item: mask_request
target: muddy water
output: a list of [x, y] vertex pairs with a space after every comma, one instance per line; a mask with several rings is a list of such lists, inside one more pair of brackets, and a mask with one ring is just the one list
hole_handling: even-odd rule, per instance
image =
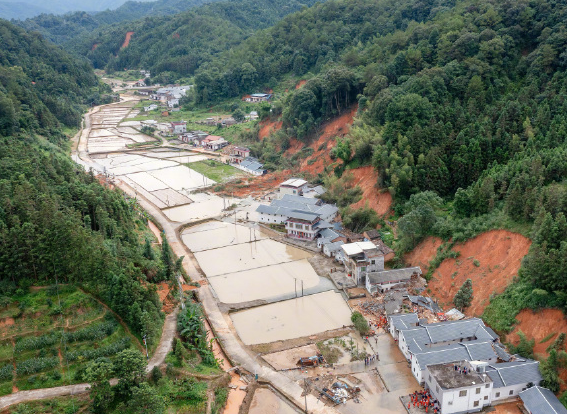
[[230, 205], [228, 201], [223, 201], [223, 198], [212, 195], [202, 194], [191, 194], [190, 197], [193, 201], [193, 204], [163, 210], [163, 212], [171, 221], [178, 222], [190, 222], [215, 217], [220, 215], [225, 205]]
[[237, 244], [246, 243], [255, 240], [262, 239], [266, 237], [260, 229], [232, 223], [224, 222], [214, 222], [211, 224], [207, 223], [201, 226], [197, 226], [183, 233], [182, 237], [183, 241], [187, 247], [194, 252], [202, 251]]
[[216, 276], [229, 273], [233, 273], [276, 264], [310, 258], [311, 254], [297, 248], [269, 239], [264, 239], [259, 241], [229, 246], [217, 249], [209, 250], [195, 253], [195, 256], [204, 272], [208, 277]]
[[199, 173], [184, 166], [176, 164], [174, 167], [156, 170], [149, 172], [155, 177], [169, 186], [169, 187], [178, 191], [185, 189], [190, 190], [215, 184], [215, 181], [209, 179]]
[[224, 303], [239, 303], [262, 299], [266, 300], [294, 296], [296, 291], [301, 295], [302, 283], [305, 292], [319, 286], [318, 291], [333, 290], [333, 285], [329, 280], [318, 276], [307, 259], [296, 261], [234, 273], [227, 274], [209, 278], [209, 283], [213, 288], [219, 300]]
[[296, 414], [300, 412], [294, 409], [273, 392], [269, 389], [261, 388], [255, 391], [248, 414]]
[[321, 293], [262, 306], [231, 314], [232, 321], [241, 339], [245, 344], [249, 345], [273, 342], [279, 340], [285, 340], [312, 335], [329, 330], [337, 329], [351, 324], [350, 318], [351, 312], [341, 295], [333, 291], [329, 291]]

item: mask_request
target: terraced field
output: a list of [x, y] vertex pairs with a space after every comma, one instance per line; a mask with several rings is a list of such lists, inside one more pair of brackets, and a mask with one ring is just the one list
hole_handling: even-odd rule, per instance
[[91, 296], [72, 286], [61, 286], [57, 287], [33, 288], [28, 294], [22, 291], [18, 292], [13, 301], [0, 310], [0, 389], [0, 395], [5, 395], [16, 391], [51, 387], [83, 382], [84, 362], [100, 357], [112, 357], [122, 350], [133, 346], [131, 338], [110, 311]]

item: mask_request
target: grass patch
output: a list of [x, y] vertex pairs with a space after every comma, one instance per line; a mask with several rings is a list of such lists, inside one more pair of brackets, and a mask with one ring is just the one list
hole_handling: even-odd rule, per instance
[[327, 362], [327, 363], [332, 364], [336, 363], [343, 353], [339, 348], [330, 345], [322, 341], [317, 343], [317, 347]]
[[543, 338], [539, 343], [542, 344], [548, 341], [554, 337], [557, 333], [556, 332], [552, 332]]
[[90, 400], [88, 394], [83, 394], [85, 395], [60, 397], [49, 399], [18, 404], [11, 407], [9, 412], [21, 414], [35, 413], [42, 414], [72, 414], [82, 412], [89, 413], [85, 410], [90, 404]]
[[188, 164], [184, 164], [194, 170], [200, 173], [206, 177], [213, 180], [217, 182], [222, 182], [226, 181], [235, 176], [243, 173], [234, 167], [227, 164], [222, 163], [215, 160], [202, 160], [204, 161], [199, 161]]
[[8, 381], [0, 383], [0, 396], [2, 396], [7, 395], [12, 393], [12, 383], [11, 381]]

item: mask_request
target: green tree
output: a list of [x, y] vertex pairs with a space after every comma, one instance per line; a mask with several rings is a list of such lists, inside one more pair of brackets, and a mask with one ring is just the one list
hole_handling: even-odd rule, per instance
[[146, 363], [145, 358], [138, 350], [132, 349], [127, 349], [117, 354], [114, 361], [114, 371], [119, 380], [119, 381], [116, 387], [121, 395], [126, 396], [130, 396], [132, 388], [142, 382], [145, 377], [145, 373]]
[[132, 395], [128, 402], [128, 407], [134, 412], [142, 414], [160, 414], [165, 413], [166, 408], [164, 398], [160, 395], [156, 389], [145, 382], [144, 382], [132, 388]]
[[357, 330], [363, 335], [367, 334], [370, 329], [368, 323], [364, 317], [360, 312], [356, 311], [351, 314], [351, 320], [353, 323], [356, 330]]
[[112, 362], [107, 358], [100, 358], [89, 363], [85, 370], [84, 378], [90, 385], [90, 395], [92, 399], [93, 409], [95, 413], [105, 413], [112, 402], [114, 397], [114, 393], [110, 384], [109, 381], [112, 377], [114, 368]]
[[238, 108], [232, 113], [232, 116], [236, 122], [241, 122], [245, 120], [245, 113], [239, 108]]
[[472, 281], [469, 277], [463, 284], [454, 297], [453, 302], [458, 309], [462, 310], [470, 305], [472, 301], [473, 297], [473, 292]]

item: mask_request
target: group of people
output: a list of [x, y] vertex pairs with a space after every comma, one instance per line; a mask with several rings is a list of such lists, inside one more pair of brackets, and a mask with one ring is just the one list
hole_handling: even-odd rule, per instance
[[464, 367], [462, 367], [456, 364], [454, 364], [454, 370], [457, 371], [462, 374], [467, 375], [467, 374], [469, 371], [466, 366]]
[[440, 413], [440, 409], [438, 400], [434, 399], [430, 394], [429, 390], [424, 390], [420, 391], [416, 391], [410, 395], [410, 402], [408, 402], [408, 410], [410, 409], [413, 403], [413, 407], [421, 408], [425, 409], [426, 413], [430, 412], [434, 414]]
[[376, 354], [370, 355], [365, 357], [365, 365], [367, 366], [371, 364], [371, 363], [375, 361], [379, 361], [380, 360], [377, 352]]

